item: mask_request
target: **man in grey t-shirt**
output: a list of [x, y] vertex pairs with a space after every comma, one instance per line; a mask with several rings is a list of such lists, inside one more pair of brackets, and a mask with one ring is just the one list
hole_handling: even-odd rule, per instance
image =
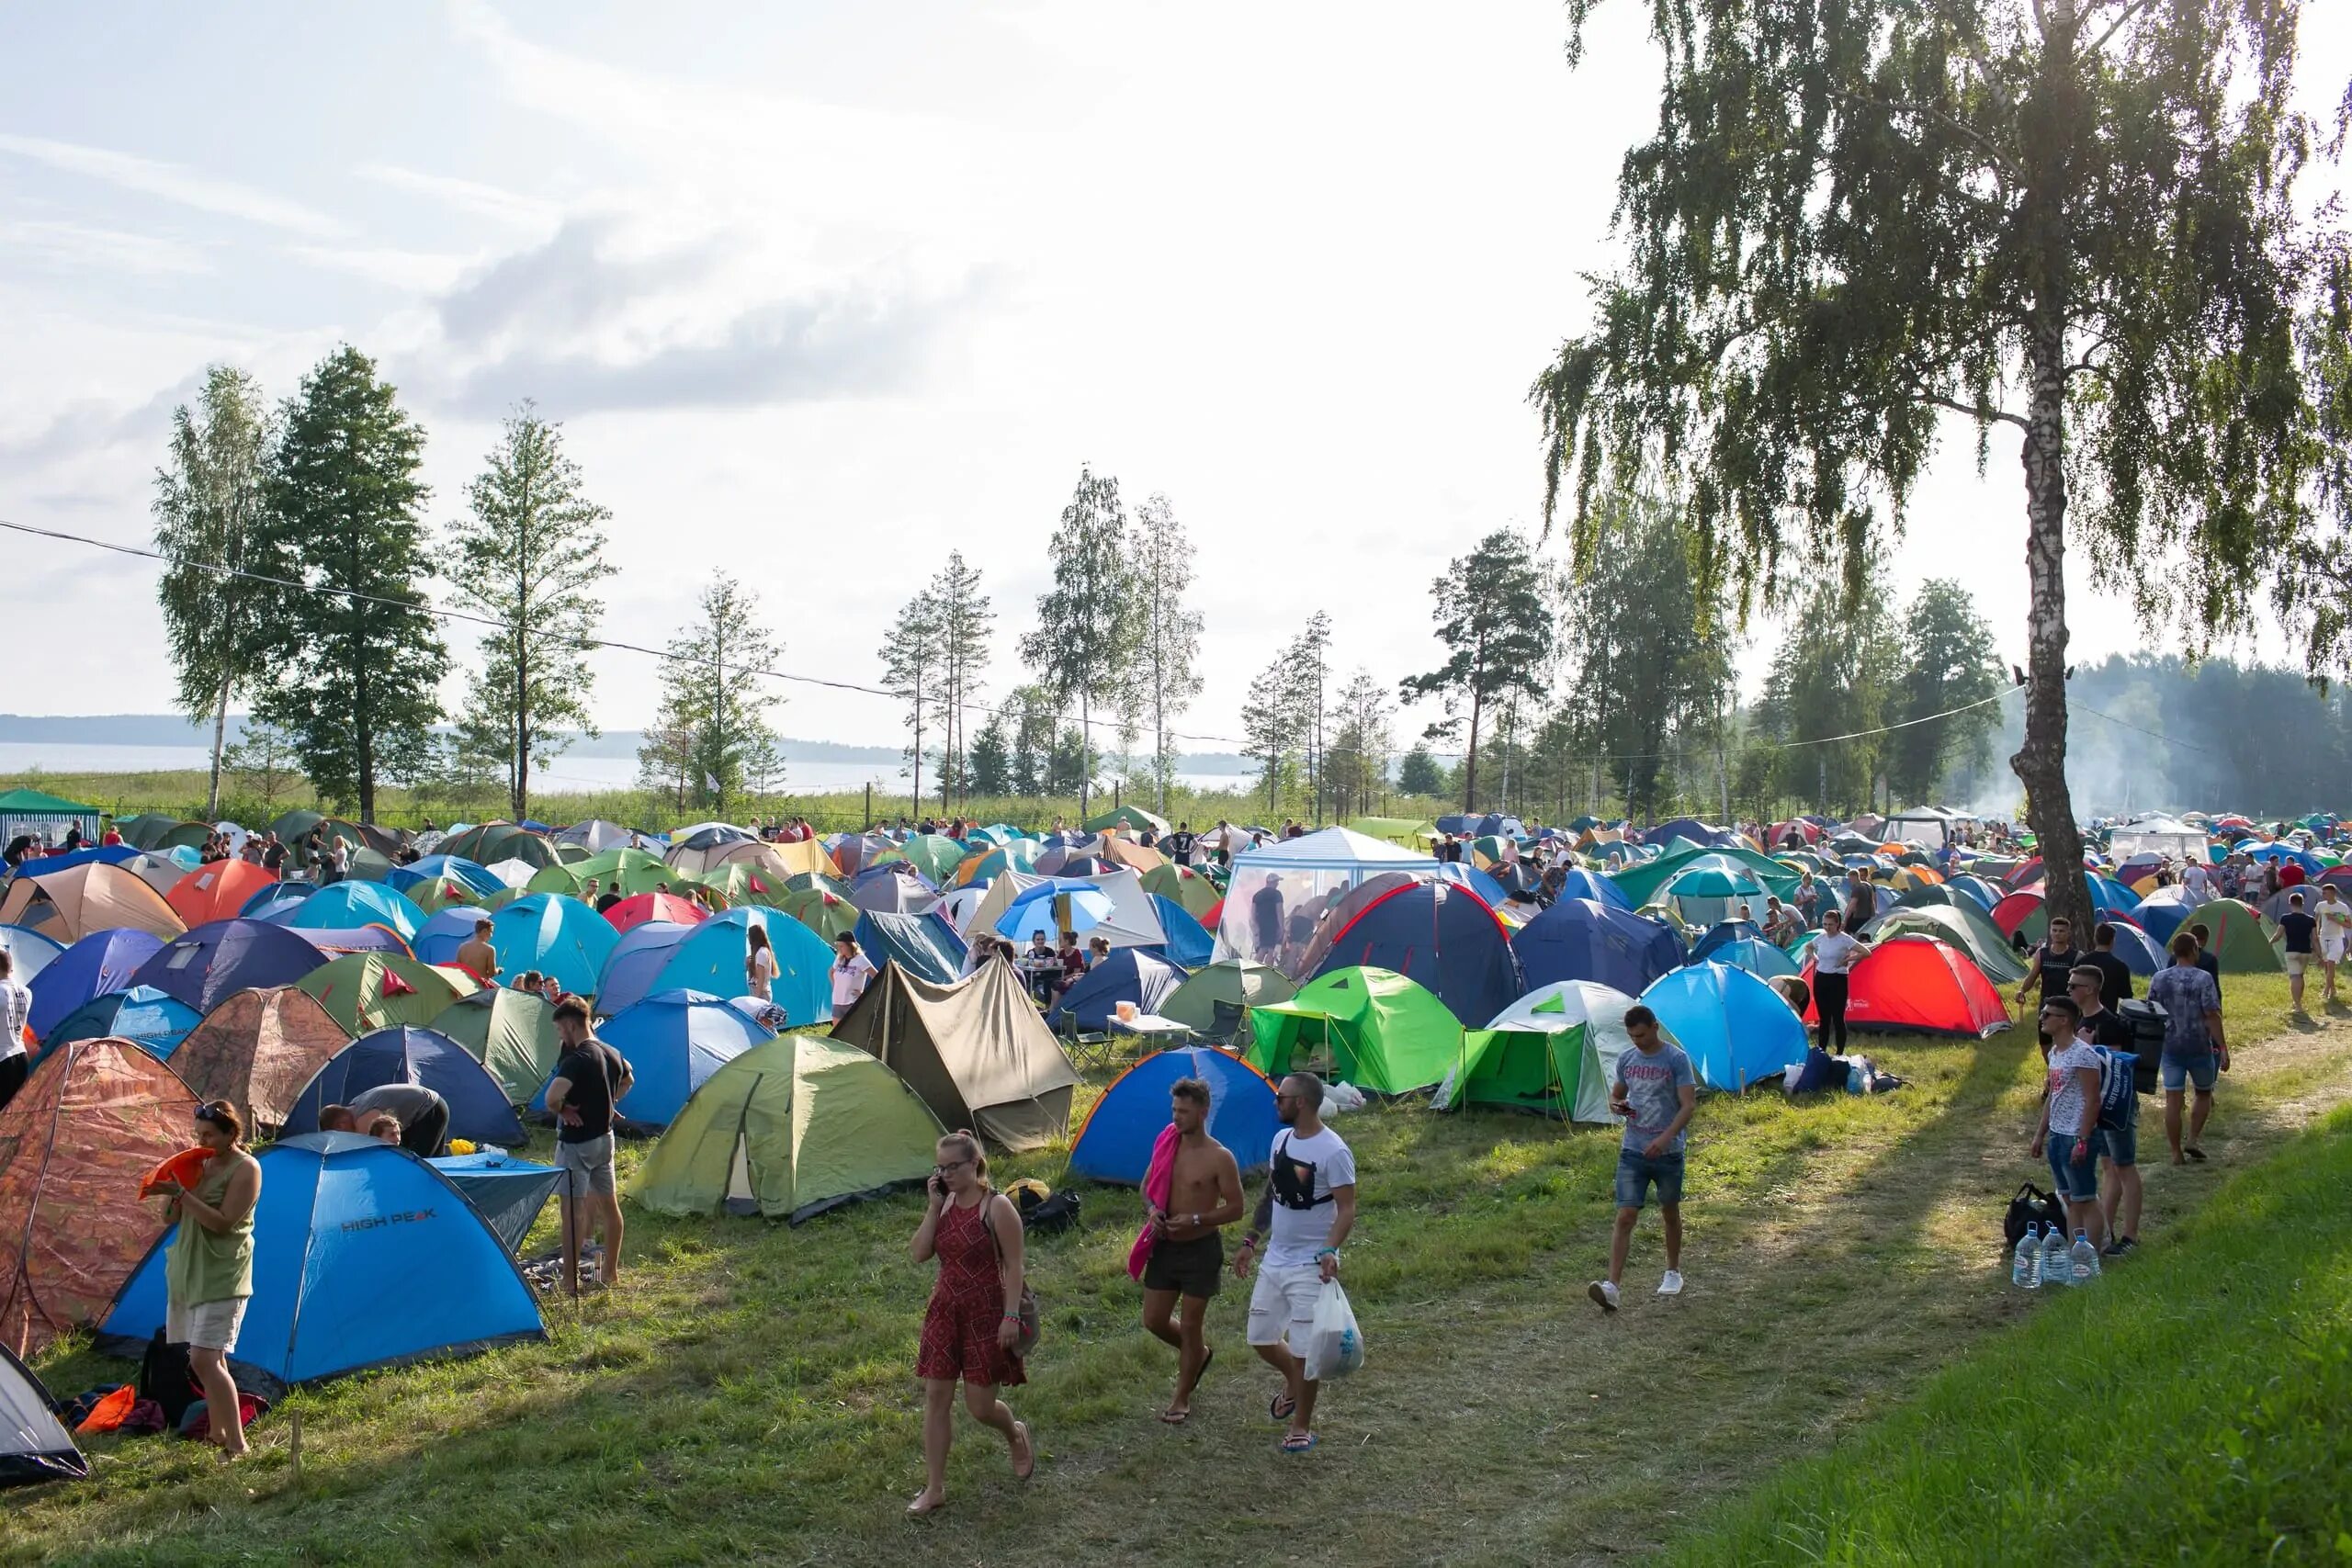
[[1696, 1107], [1696, 1077], [1687, 1053], [1663, 1039], [1655, 1014], [1646, 1006], [1635, 1006], [1623, 1020], [1634, 1048], [1621, 1053], [1611, 1072], [1611, 1109], [1626, 1119], [1615, 1179], [1616, 1214], [1607, 1280], [1591, 1282], [1589, 1296], [1607, 1313], [1615, 1313], [1631, 1236], [1651, 1185], [1656, 1185], [1664, 1227], [1667, 1264], [1657, 1293], [1674, 1295], [1684, 1288], [1679, 1266], [1681, 1234], [1679, 1209], [1684, 1165], [1684, 1134]]

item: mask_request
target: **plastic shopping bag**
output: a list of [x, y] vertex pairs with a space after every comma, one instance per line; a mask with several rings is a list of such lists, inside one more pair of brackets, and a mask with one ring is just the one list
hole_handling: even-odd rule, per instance
[[1355, 1315], [1341, 1286], [1335, 1280], [1323, 1282], [1311, 1322], [1305, 1360], [1305, 1376], [1309, 1382], [1342, 1378], [1363, 1365], [1363, 1345]]

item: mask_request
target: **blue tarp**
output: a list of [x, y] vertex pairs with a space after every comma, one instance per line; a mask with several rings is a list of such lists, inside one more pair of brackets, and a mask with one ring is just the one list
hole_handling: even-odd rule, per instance
[[1564, 980], [1589, 980], [1634, 996], [1661, 976], [1683, 964], [1684, 954], [1680, 940], [1671, 929], [1644, 917], [1591, 899], [1560, 898], [1521, 928], [1512, 940], [1529, 991]]
[[288, 1134], [317, 1132], [319, 1111], [327, 1104], [345, 1104], [364, 1091], [393, 1083], [419, 1084], [438, 1093], [450, 1108], [448, 1136], [492, 1144], [519, 1144], [526, 1134], [504, 1091], [481, 1063], [447, 1035], [429, 1029], [396, 1025], [360, 1036], [326, 1061], [297, 1097], [283, 1126]]
[[1163, 1001], [1185, 977], [1184, 971], [1170, 964], [1131, 948], [1115, 950], [1096, 963], [1060, 997], [1046, 1015], [1049, 1027], [1097, 1033], [1107, 1029], [1120, 1001], [1134, 1004], [1138, 1013], [1156, 1013]]
[[872, 911], [862, 914], [853, 932], [859, 946], [877, 971], [892, 961], [922, 979], [939, 985], [952, 984], [962, 976], [968, 953], [968, 946], [944, 916], [934, 911], [917, 915]]
[[1210, 1137], [1227, 1147], [1244, 1173], [1264, 1168], [1279, 1126], [1273, 1085], [1248, 1063], [1215, 1048], [1191, 1047], [1162, 1052], [1137, 1062], [1102, 1092], [1074, 1141], [1069, 1156], [1070, 1174], [1103, 1182], [1140, 1186], [1160, 1130], [1170, 1124], [1171, 1085], [1186, 1077], [1203, 1078], [1210, 1088], [1210, 1110], [1205, 1130]]
[[[99, 996], [130, 988], [138, 969], [164, 946], [161, 939], [146, 931], [117, 928], [92, 932], [66, 947], [29, 980], [31, 1006], [27, 1021], [37, 1040], [45, 1041], [63, 1020]], [[23, 984], [27, 976], [20, 972], [14, 976]]]
[[1213, 958], [1215, 939], [1182, 905], [1165, 896], [1155, 894], [1151, 896], [1167, 940], [1156, 947], [1160, 956], [1188, 972], [1206, 965]]
[[1807, 1036], [1804, 1022], [1776, 989], [1747, 971], [1712, 963], [1703, 963], [1675, 970], [1643, 991], [1638, 1000], [1653, 1009], [1663, 1029], [1686, 1050], [1702, 1084], [1736, 1092], [1805, 1059]]
[[175, 938], [149, 958], [132, 976], [135, 984], [155, 987], [202, 1013], [209, 1013], [221, 998], [237, 990], [279, 987], [295, 983], [326, 963], [328, 957], [304, 934], [276, 925], [243, 919], [204, 923]]
[[1361, 910], [1333, 939], [1310, 979], [1351, 967], [1377, 967], [1408, 976], [1438, 997], [1466, 1027], [1481, 1027], [1525, 989], [1509, 936], [1490, 906], [1465, 888], [1443, 881], [1415, 882], [1383, 896]]
[[[396, 1146], [350, 1134], [287, 1137], [257, 1152], [264, 1178], [256, 1212], [253, 1294], [232, 1358], [292, 1383], [446, 1353], [461, 1353], [545, 1335], [537, 1303], [507, 1249], [484, 1218], [438, 1170]], [[100, 1328], [107, 1348], [136, 1356], [165, 1321], [167, 1232], [121, 1291]]]

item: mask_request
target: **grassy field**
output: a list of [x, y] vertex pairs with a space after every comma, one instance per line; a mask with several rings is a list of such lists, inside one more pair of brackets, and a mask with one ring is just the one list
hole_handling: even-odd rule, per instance
[[2339, 1562], [2352, 1557], [2352, 1108], [2341, 1108], [2258, 1167], [2230, 1179], [2160, 1251], [2045, 1306], [2017, 1332], [1997, 1337], [1936, 1379], [1904, 1410], [1816, 1457], [1792, 1466], [1674, 1553], [1682, 1562], [1923, 1562], [1966, 1555], [2126, 1563], [2174, 1560], [2223, 1563]]
[[[1505, 1116], [1443, 1117], [1404, 1104], [1340, 1119], [1360, 1156], [1364, 1206], [1347, 1270], [1370, 1350], [1365, 1371], [1326, 1393], [1315, 1455], [1283, 1457], [1264, 1408], [1273, 1384], [1239, 1341], [1245, 1293], [1230, 1290], [1211, 1314], [1221, 1353], [1185, 1429], [1159, 1426], [1173, 1357], [1141, 1333], [1123, 1260], [1139, 1211], [1132, 1192], [1088, 1187], [1084, 1230], [1037, 1243], [1032, 1274], [1046, 1300], [1047, 1339], [1013, 1405], [1036, 1431], [1044, 1463], [1026, 1488], [960, 1416], [948, 1511], [918, 1524], [899, 1513], [921, 1482], [911, 1356], [930, 1274], [904, 1258], [915, 1200], [868, 1204], [792, 1229], [745, 1220], [633, 1221], [621, 1292], [548, 1309], [549, 1340], [466, 1360], [347, 1379], [299, 1393], [256, 1428], [259, 1456], [230, 1470], [196, 1447], [156, 1439], [100, 1440], [91, 1482], [9, 1495], [0, 1509], [0, 1558], [85, 1562], [443, 1562], [519, 1553], [572, 1562], [1078, 1563], [1164, 1561], [1363, 1563], [1593, 1562], [1685, 1544], [1694, 1561], [1810, 1560], [1800, 1540], [1690, 1533], [1760, 1482], [1897, 1409], [1939, 1371], [2024, 1318], [2071, 1319], [2084, 1305], [2010, 1291], [1997, 1227], [2007, 1193], [2038, 1168], [2025, 1153], [2040, 1074], [2031, 1044], [2016, 1032], [1983, 1045], [1894, 1038], [1868, 1048], [1912, 1084], [1895, 1095], [1791, 1105], [1775, 1093], [1703, 1099], [1692, 1138], [1686, 1295], [1657, 1299], [1655, 1225], [1637, 1235], [1623, 1314], [1604, 1320], [1582, 1297], [1606, 1250], [1614, 1136]], [[2242, 1049], [2206, 1141], [2212, 1166], [2150, 1168], [2145, 1251], [2116, 1272], [2163, 1277], [2180, 1224], [2225, 1182], [2352, 1093], [2352, 1019], [2290, 1025], [2282, 979], [2232, 979], [2229, 1011]], [[126, 1376], [122, 1365], [66, 1346], [40, 1364], [61, 1393]], [[1058, 1176], [1059, 1155], [1012, 1161], [1011, 1173]], [[1923, 1558], [1978, 1557], [1966, 1536]], [[288, 1452], [294, 1416], [303, 1425], [300, 1476]]]

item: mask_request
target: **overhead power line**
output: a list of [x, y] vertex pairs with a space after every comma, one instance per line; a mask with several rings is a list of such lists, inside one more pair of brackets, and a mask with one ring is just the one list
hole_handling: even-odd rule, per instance
[[[0, 519], [0, 528], [60, 542], [71, 543], [154, 562], [303, 592], [324, 594], [438, 619], [503, 630], [506, 623], [460, 609], [292, 580], [218, 563], [176, 557], [153, 548]], [[1838, 735], [1805, 738], [1776, 742], [1785, 749], [1862, 739], [1955, 716], [2000, 702], [2015, 693], [2013, 689], [1942, 712]], [[748, 665], [739, 671], [745, 675], [903, 702], [903, 694], [864, 683]], [[552, 639], [578, 648], [629, 652], [668, 661], [686, 661], [669, 649], [614, 638], [558, 637]], [[1675, 761], [1686, 755], [1679, 750], [1639, 753], [1582, 753], [1579, 760], [1602, 761]], [[1242, 747], [1252, 744], [1244, 738], [1170, 730], [1170, 739]], [[957, 703], [957, 711], [990, 716], [1019, 717], [1014, 710], [977, 703]], [[1117, 720], [1085, 718], [1064, 714], [1056, 721], [1091, 728], [1118, 728]], [[1327, 748], [1322, 754], [1347, 754], [1356, 749], [1342, 746]]]

